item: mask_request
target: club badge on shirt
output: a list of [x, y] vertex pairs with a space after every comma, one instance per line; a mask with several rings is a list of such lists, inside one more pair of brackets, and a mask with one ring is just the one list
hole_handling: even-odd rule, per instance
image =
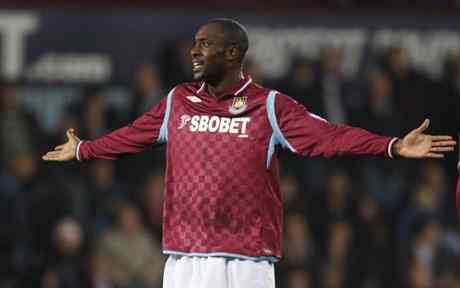
[[247, 106], [247, 98], [246, 96], [242, 96], [240, 97], [234, 97], [233, 100], [232, 104], [229, 108], [229, 112], [233, 114], [237, 114], [241, 113], [246, 110]]

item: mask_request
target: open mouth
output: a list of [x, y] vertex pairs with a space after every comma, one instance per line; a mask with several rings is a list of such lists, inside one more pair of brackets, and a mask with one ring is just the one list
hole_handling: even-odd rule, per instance
[[192, 68], [194, 72], [196, 72], [201, 71], [204, 65], [203, 61], [196, 60], [192, 60]]

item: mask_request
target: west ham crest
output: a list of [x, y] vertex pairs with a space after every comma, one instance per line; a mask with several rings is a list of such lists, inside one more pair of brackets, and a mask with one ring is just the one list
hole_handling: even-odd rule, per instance
[[247, 106], [247, 97], [245, 96], [241, 96], [243, 97], [234, 97], [233, 100], [232, 104], [229, 108], [229, 112], [233, 114], [237, 114], [241, 113], [246, 110]]

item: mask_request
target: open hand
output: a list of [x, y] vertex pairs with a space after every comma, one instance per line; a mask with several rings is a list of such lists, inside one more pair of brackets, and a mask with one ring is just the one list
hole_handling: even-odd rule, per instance
[[394, 144], [393, 151], [399, 156], [407, 158], [444, 158], [444, 153], [453, 151], [456, 143], [451, 136], [435, 136], [422, 133], [429, 127], [429, 120], [425, 119], [421, 126], [413, 130], [402, 139], [399, 140]]
[[76, 154], [77, 146], [80, 141], [78, 137], [74, 135], [74, 130], [75, 129], [71, 128], [66, 131], [66, 133], [68, 140], [65, 144], [60, 145], [54, 148], [54, 150], [46, 153], [42, 158], [43, 160], [48, 161], [67, 161], [72, 160], [76, 158]]

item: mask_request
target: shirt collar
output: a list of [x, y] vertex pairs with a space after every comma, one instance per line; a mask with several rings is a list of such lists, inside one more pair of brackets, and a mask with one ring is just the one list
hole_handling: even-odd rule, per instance
[[[242, 76], [245, 77], [232, 87], [230, 88], [228, 93], [225, 93], [225, 95], [231, 95], [236, 96], [240, 94], [242, 92], [251, 84], [253, 80], [252, 79], [249, 75], [244, 75]], [[205, 81], [204, 83], [203, 81], [200, 87], [197, 91], [196, 93], [199, 94], [205, 91], [206, 85]]]

